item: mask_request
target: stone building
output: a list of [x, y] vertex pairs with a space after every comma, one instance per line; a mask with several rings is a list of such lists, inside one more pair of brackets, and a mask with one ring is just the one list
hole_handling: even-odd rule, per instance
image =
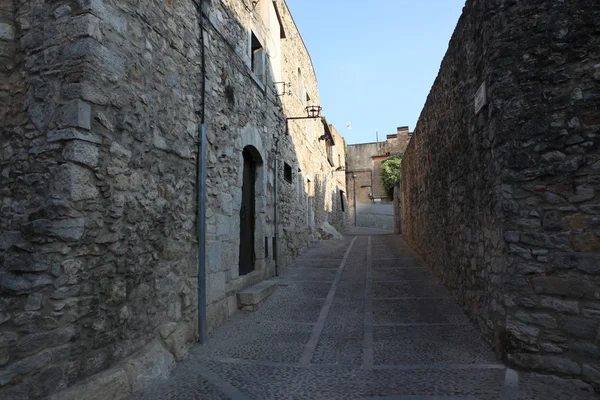
[[398, 127], [396, 133], [387, 135], [385, 141], [347, 145], [346, 185], [349, 192], [349, 201], [351, 213], [355, 218], [355, 222], [357, 226], [392, 230], [394, 226], [393, 208], [381, 181], [381, 163], [386, 160], [392, 155], [403, 154], [410, 140], [412, 134], [407, 126]]
[[559, 2], [542, 0], [493, 2], [468, 0], [405, 154], [402, 167], [403, 211], [403, 235], [449, 287], [498, 353], [517, 366], [579, 378], [600, 388], [600, 52], [600, 9], [596, 1]]
[[[0, 0], [0, 281], [0, 399], [40, 398], [56, 393], [55, 399], [79, 399], [101, 387], [105, 395], [139, 389], [153, 379], [167, 374], [201, 332], [212, 330], [237, 310], [236, 292], [274, 275], [276, 262], [281, 269], [314, 239], [329, 237], [347, 226], [343, 172], [343, 141], [324, 118], [286, 120], [290, 117], [306, 116], [306, 105], [319, 105], [318, 85], [310, 57], [284, 1], [261, 1], [254, 10], [250, 2], [227, 0], [194, 1], [70, 0], [59, 2]], [[199, 260], [198, 217], [205, 193], [205, 260]], [[206, 157], [198, 157], [203, 136], [207, 139]], [[279, 206], [279, 221], [275, 227], [275, 203]], [[207, 318], [203, 327], [198, 324], [204, 310]], [[206, 298], [206, 308], [198, 306]]]

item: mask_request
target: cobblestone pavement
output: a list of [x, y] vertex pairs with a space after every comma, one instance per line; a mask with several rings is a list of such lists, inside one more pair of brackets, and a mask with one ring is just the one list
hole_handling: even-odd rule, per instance
[[134, 394], [131, 399], [351, 399], [420, 400], [515, 399], [516, 388], [520, 386], [520, 399], [580, 399], [595, 398], [591, 393], [580, 390], [581, 385], [535, 374], [519, 374], [519, 385], [512, 385], [505, 367], [494, 355], [445, 288], [439, 284], [410, 248], [396, 235], [352, 235], [338, 241], [322, 242], [311, 248], [281, 274], [279, 287], [257, 312], [240, 312], [213, 333], [206, 345], [193, 348], [188, 358], [177, 366], [170, 378], [141, 393]]

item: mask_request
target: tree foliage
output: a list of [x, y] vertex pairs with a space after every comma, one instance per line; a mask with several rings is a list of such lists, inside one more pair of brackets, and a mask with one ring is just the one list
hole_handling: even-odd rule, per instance
[[402, 155], [393, 155], [386, 160], [381, 163], [381, 178], [382, 184], [389, 198], [392, 199], [393, 195], [394, 186], [399, 183], [401, 175], [401, 169]]

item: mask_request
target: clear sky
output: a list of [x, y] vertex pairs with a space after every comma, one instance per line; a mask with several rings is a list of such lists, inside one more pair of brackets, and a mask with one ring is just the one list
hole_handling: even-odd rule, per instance
[[[413, 130], [447, 48], [452, 33], [464, 6], [465, 0], [286, 0], [291, 12], [310, 53], [317, 75], [323, 113], [350, 144], [375, 141], [377, 131], [380, 139], [396, 131], [396, 127], [408, 125]], [[352, 123], [351, 129], [346, 128], [346, 123]]]

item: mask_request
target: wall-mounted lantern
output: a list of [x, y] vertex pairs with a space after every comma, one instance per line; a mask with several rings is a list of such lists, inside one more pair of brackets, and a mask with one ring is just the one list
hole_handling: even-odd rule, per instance
[[290, 117], [286, 118], [286, 120], [290, 120], [305, 119], [321, 118], [321, 112], [322, 108], [320, 106], [316, 106], [312, 105], [314, 106], [308, 106], [305, 108], [307, 115], [308, 116], [298, 117]]

